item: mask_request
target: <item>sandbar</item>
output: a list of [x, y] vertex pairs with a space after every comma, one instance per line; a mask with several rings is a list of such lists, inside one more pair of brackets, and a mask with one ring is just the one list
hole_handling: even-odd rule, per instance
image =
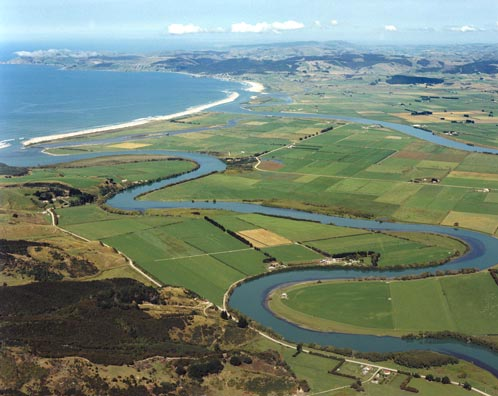
[[239, 93], [235, 92], [231, 92], [225, 99], [193, 107], [181, 112], [167, 115], [142, 118], [123, 123], [88, 129], [72, 132], [36, 137], [22, 142], [23, 146], [27, 146], [40, 143], [64, 139], [74, 137], [105, 132], [113, 131], [126, 128], [138, 126], [157, 121], [165, 121], [198, 113], [210, 108], [235, 101], [239, 97]]
[[258, 82], [250, 81], [244, 81], [245, 85], [246, 84], [250, 86], [244, 90], [251, 92], [256, 92], [260, 93], [264, 91], [265, 89], [264, 85]]

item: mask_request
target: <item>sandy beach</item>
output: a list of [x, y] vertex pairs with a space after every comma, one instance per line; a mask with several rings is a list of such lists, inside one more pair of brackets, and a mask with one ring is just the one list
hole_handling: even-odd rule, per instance
[[245, 84], [249, 85], [249, 87], [245, 89], [246, 91], [251, 92], [255, 92], [260, 93], [264, 91], [265, 89], [264, 85], [258, 82], [250, 81], [244, 81]]
[[[235, 101], [239, 97], [239, 93], [235, 92], [231, 92], [225, 99], [193, 107], [181, 112], [167, 115], [142, 118], [123, 123], [88, 129], [60, 134], [49, 135], [32, 138], [22, 142], [23, 146], [27, 146], [40, 143], [64, 139], [79, 136], [100, 133], [113, 131], [125, 128], [138, 126], [157, 121], [164, 121], [195, 114], [201, 112], [210, 108]], [[251, 83], [251, 88], [259, 89], [258, 85], [264, 88], [260, 83]], [[250, 91], [253, 92], [261, 92], [259, 91]]]

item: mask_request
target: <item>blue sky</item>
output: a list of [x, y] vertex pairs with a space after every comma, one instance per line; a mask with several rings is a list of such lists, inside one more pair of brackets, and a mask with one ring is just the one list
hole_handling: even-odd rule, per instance
[[151, 40], [173, 46], [205, 45], [213, 47], [228, 44], [307, 40], [343, 40], [366, 43], [447, 43], [498, 42], [498, 0], [348, 0], [141, 0], [0, 0], [0, 42], [49, 42], [96, 40], [118, 40], [123, 42], [137, 40]]

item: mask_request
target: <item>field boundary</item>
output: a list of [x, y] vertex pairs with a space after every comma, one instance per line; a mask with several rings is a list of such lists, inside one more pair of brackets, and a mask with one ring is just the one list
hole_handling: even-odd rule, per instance
[[[126, 255], [122, 252], [103, 242], [100, 242], [105, 246], [115, 250], [116, 252], [124, 258], [131, 268], [137, 272], [158, 287], [163, 287], [164, 285], [147, 274], [135, 265], [131, 258]], [[91, 240], [67, 230], [57, 225], [57, 216], [51, 207], [47, 210], [51, 217], [52, 226], [53, 226], [57, 229], [78, 239], [80, 239], [86, 242], [91, 242]]]
[[216, 255], [221, 254], [225, 254], [243, 251], [254, 250], [253, 248], [242, 248], [244, 249], [240, 249], [225, 251], [215, 252], [209, 253], [205, 253], [194, 255], [188, 256], [184, 256], [171, 258], [155, 259], [154, 262], [170, 261], [182, 259], [198, 257]]

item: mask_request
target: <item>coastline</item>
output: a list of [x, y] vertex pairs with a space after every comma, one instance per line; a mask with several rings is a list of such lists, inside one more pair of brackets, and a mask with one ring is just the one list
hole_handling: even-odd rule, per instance
[[[122, 123], [87, 129], [78, 131], [59, 134], [40, 136], [23, 141], [22, 144], [25, 147], [36, 144], [69, 138], [105, 132], [113, 131], [125, 128], [138, 126], [157, 121], [165, 121], [180, 117], [192, 115], [201, 112], [210, 108], [235, 101], [240, 96], [238, 92], [232, 92], [224, 99], [193, 107], [183, 111], [167, 115], [146, 117]], [[251, 87], [247, 90], [251, 89], [256, 86], [255, 89], [259, 89], [259, 83], [251, 83]]]
[[265, 89], [264, 85], [258, 82], [250, 81], [243, 81], [244, 84], [249, 85], [249, 87], [245, 89], [245, 90], [249, 92], [260, 93], [264, 91]]

